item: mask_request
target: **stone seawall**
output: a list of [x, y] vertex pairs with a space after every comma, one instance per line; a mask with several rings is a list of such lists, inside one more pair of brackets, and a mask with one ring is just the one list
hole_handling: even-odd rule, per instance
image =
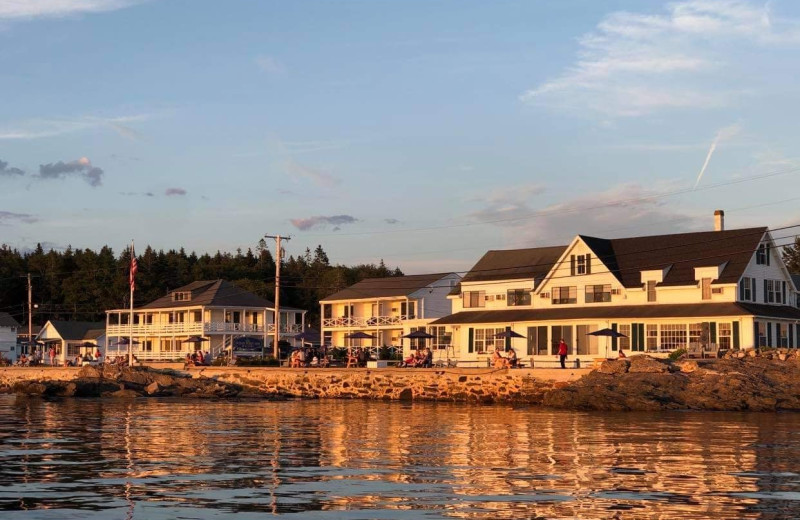
[[[200, 381], [207, 381], [244, 387], [247, 395], [282, 396], [309, 398], [326, 398], [404, 400], [426, 400], [472, 402], [519, 402], [538, 404], [542, 402], [545, 394], [579, 379], [591, 370], [585, 369], [556, 370], [536, 369], [497, 370], [493, 369], [349, 369], [340, 368], [320, 369], [298, 369], [255, 367], [195, 367], [180, 372]], [[11, 389], [20, 383], [73, 382], [93, 375], [80, 368], [57, 368], [51, 367], [31, 368], [8, 367], [0, 369], [0, 388]]]
[[268, 395], [277, 395], [310, 398], [352, 398], [398, 400], [426, 400], [472, 402], [521, 402], [535, 404], [541, 403], [546, 393], [579, 379], [591, 370], [555, 370], [433, 369], [281, 369], [234, 367], [228, 368], [206, 367], [189, 370], [194, 377], [206, 377], [233, 384], [242, 385]]

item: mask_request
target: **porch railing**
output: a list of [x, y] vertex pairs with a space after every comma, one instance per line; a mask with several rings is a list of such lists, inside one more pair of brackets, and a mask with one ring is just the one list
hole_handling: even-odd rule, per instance
[[402, 325], [403, 321], [419, 318], [414, 315], [397, 315], [393, 316], [356, 317], [347, 317], [323, 318], [323, 326], [327, 328], [346, 327], [363, 327], [361, 328]]
[[[264, 333], [264, 325], [218, 322], [211, 322], [207, 323], [183, 323], [161, 324], [136, 324], [132, 327], [128, 325], [108, 325], [106, 335], [110, 337], [129, 337], [131, 333], [135, 336], [182, 335], [200, 335], [206, 333]], [[280, 332], [287, 334], [302, 332], [302, 325], [298, 324], [282, 325]], [[275, 329], [274, 324], [268, 324], [267, 333], [274, 333]]]

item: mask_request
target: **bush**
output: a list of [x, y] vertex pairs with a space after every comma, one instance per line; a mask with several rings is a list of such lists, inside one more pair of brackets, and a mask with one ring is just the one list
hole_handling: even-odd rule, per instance
[[268, 356], [262, 357], [238, 357], [236, 363], [237, 366], [279, 366], [279, 361], [273, 356]]
[[676, 350], [669, 354], [669, 356], [668, 356], [670, 360], [675, 361], [687, 354], [687, 349], [685, 348], [681, 348]]

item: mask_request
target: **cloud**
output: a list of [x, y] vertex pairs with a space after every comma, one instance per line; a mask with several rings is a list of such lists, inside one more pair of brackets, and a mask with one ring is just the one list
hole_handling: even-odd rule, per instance
[[393, 218], [387, 218], [383, 220], [385, 221], [384, 222], [391, 225], [398, 224], [401, 222], [397, 219]]
[[0, 160], [0, 176], [11, 176], [15, 175], [20, 176], [24, 175], [26, 173], [24, 171], [18, 168], [14, 167], [8, 167], [8, 163]]
[[0, 19], [28, 19], [50, 17], [61, 17], [78, 14], [103, 12], [121, 9], [140, 3], [147, 0], [33, 0], [29, 1], [21, 0], [2, 0], [0, 4]]
[[544, 103], [582, 112], [587, 110], [613, 117], [635, 117], [670, 108], [711, 108], [727, 106], [748, 91], [725, 88], [724, 71], [744, 66], [736, 56], [741, 47], [797, 46], [800, 42], [800, 25], [794, 20], [787, 20], [771, 16], [768, 8], [746, 0], [688, 0], [667, 4], [664, 14], [642, 14], [627, 12], [616, 12], [607, 16], [596, 26], [595, 31], [579, 38], [578, 60], [561, 75], [523, 93], [519, 98], [526, 103]]
[[255, 58], [255, 62], [259, 69], [271, 76], [278, 77], [283, 77], [287, 75], [286, 67], [278, 60], [273, 57], [263, 55]]
[[184, 196], [188, 193], [185, 189], [181, 188], [169, 188], [165, 190], [165, 195], [168, 196]]
[[38, 221], [36, 217], [30, 214], [22, 213], [17, 213], [6, 211], [0, 211], [0, 224], [6, 224], [15, 221], [26, 223], [34, 223]]
[[683, 210], [663, 201], [661, 196], [675, 191], [675, 185], [670, 183], [648, 188], [636, 183], [616, 185], [605, 191], [580, 196], [535, 210], [517, 208], [512, 211], [494, 210], [490, 207], [468, 215], [473, 221], [484, 222], [503, 229], [507, 247], [529, 247], [533, 245], [551, 245], [568, 243], [576, 234], [592, 235], [606, 238], [687, 231], [711, 223], [710, 216], [707, 222], [688, 215]]
[[359, 221], [355, 217], [348, 215], [335, 215], [333, 216], [315, 216], [304, 218], [291, 219], [290, 222], [298, 229], [304, 231], [316, 228], [323, 228], [329, 226], [334, 226], [333, 231], [338, 231], [341, 225], [351, 224]]
[[486, 193], [482, 193], [468, 200], [471, 205], [477, 202], [484, 202], [488, 205], [482, 210], [472, 214], [473, 218], [483, 221], [506, 220], [515, 219], [529, 215], [535, 211], [531, 204], [531, 199], [545, 191], [544, 185], [532, 183], [529, 184], [496, 188]]
[[289, 174], [296, 179], [305, 179], [309, 180], [318, 186], [326, 188], [331, 188], [340, 184], [341, 180], [326, 172], [300, 163], [290, 158], [286, 163], [286, 168]]
[[152, 117], [146, 113], [137, 115], [106, 118], [87, 116], [77, 118], [57, 119], [34, 119], [18, 122], [10, 126], [0, 127], [0, 140], [28, 140], [44, 138], [105, 127], [111, 129], [129, 139], [136, 140], [141, 140], [143, 135], [125, 125], [128, 123], [144, 121]]
[[80, 175], [90, 186], [95, 187], [102, 185], [102, 178], [105, 172], [100, 168], [92, 166], [91, 161], [85, 157], [80, 158], [80, 159], [68, 162], [59, 161], [56, 163], [52, 163], [40, 165], [38, 177], [43, 180], [56, 179], [61, 179], [71, 175]]
[[155, 196], [153, 192], [121, 192], [118, 194], [125, 196], [140, 196], [153, 197]]
[[731, 138], [741, 131], [741, 125], [735, 124], [723, 128], [718, 131], [709, 149], [705, 160], [697, 178], [694, 187], [697, 188], [709, 164], [711, 158], [717, 146], [720, 142]]

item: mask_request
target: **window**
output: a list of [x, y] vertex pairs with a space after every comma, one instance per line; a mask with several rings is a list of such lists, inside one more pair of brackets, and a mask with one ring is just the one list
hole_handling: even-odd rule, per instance
[[775, 280], [764, 280], [765, 290], [765, 302], [770, 303], [782, 303], [782, 282]]
[[333, 342], [332, 341], [333, 332], [331, 331], [324, 331], [323, 334], [323, 344], [327, 346], [332, 346]]
[[462, 293], [462, 303], [464, 308], [476, 308], [485, 306], [485, 291], [466, 291]]
[[560, 341], [563, 338], [568, 347], [567, 352], [570, 356], [574, 354], [574, 350], [572, 334], [572, 325], [559, 326], [557, 325], [551, 327], [551, 355], [557, 355]]
[[153, 341], [151, 340], [143, 340], [141, 343], [140, 350], [148, 352], [152, 352], [153, 348]]
[[400, 307], [402, 317], [403, 315], [407, 319], [415, 319], [416, 309], [416, 301], [410, 301], [408, 302], [401, 302]]
[[702, 296], [701, 296], [703, 300], [711, 300], [711, 278], [701, 278], [701, 286]]
[[173, 295], [173, 301], [190, 301], [191, 299], [191, 292], [186, 291], [188, 292], [174, 292]]
[[548, 344], [547, 335], [548, 327], [544, 326], [540, 326], [536, 327], [528, 327], [528, 342], [527, 355], [548, 355]]
[[755, 322], [754, 330], [755, 334], [756, 346], [767, 346], [766, 331], [766, 327], [764, 322]]
[[483, 353], [492, 352], [496, 349], [504, 349], [505, 343], [505, 338], [493, 338], [494, 335], [504, 332], [505, 329], [501, 328], [489, 328], [487, 329], [474, 329], [474, 347], [476, 353]]
[[776, 324], [777, 330], [776, 330], [778, 337], [779, 346], [784, 348], [789, 346], [788, 341], [788, 329], [786, 325], [782, 326], [780, 323]]
[[687, 347], [687, 328], [686, 324], [663, 324], [661, 327], [661, 339], [662, 347], [669, 350], [673, 350]]
[[446, 349], [451, 343], [452, 336], [450, 332], [447, 332], [445, 326], [430, 326], [428, 332], [435, 337], [431, 340], [431, 350], [440, 349], [438, 350]]
[[552, 291], [552, 304], [572, 304], [577, 303], [577, 286], [565, 286], [563, 287], [554, 287]]
[[332, 305], [330, 304], [323, 304], [323, 318], [326, 319], [331, 319], [332, 317]]
[[588, 303], [611, 302], [611, 285], [587, 285], [585, 288], [585, 302]]
[[[597, 330], [597, 325], [576, 325], [576, 331], [575, 345], [577, 355], [596, 355], [599, 353], [598, 342], [599, 337], [588, 334]], [[608, 337], [603, 340], [610, 342]]]
[[570, 260], [570, 273], [572, 276], [577, 275], [591, 274], [591, 254], [586, 254], [584, 255], [571, 255]]
[[658, 325], [654, 324], [646, 324], [646, 346], [647, 350], [658, 350]]
[[647, 301], [650, 302], [655, 302], [656, 300], [656, 281], [652, 280], [647, 282]]
[[756, 252], [756, 261], [757, 265], [769, 265], [769, 261], [768, 250], [767, 245], [763, 243], [759, 245], [759, 246]]
[[630, 350], [630, 346], [631, 338], [630, 340], [631, 332], [631, 324], [622, 324], [618, 326], [618, 331], [626, 337], [619, 337], [617, 341], [618, 341], [618, 349], [625, 351]]
[[755, 287], [755, 278], [744, 277], [740, 280], [739, 287], [739, 299], [742, 301], [754, 301], [755, 299], [753, 296], [753, 290]]
[[718, 328], [718, 334], [717, 343], [720, 349], [730, 349], [732, 344], [732, 323], [718, 323], [717, 330]]
[[516, 306], [531, 305], [531, 298], [530, 291], [523, 289], [512, 289], [507, 291], [507, 306]]
[[202, 323], [202, 311], [200, 310], [195, 310], [193, 311], [192, 312], [192, 319], [194, 323]]

